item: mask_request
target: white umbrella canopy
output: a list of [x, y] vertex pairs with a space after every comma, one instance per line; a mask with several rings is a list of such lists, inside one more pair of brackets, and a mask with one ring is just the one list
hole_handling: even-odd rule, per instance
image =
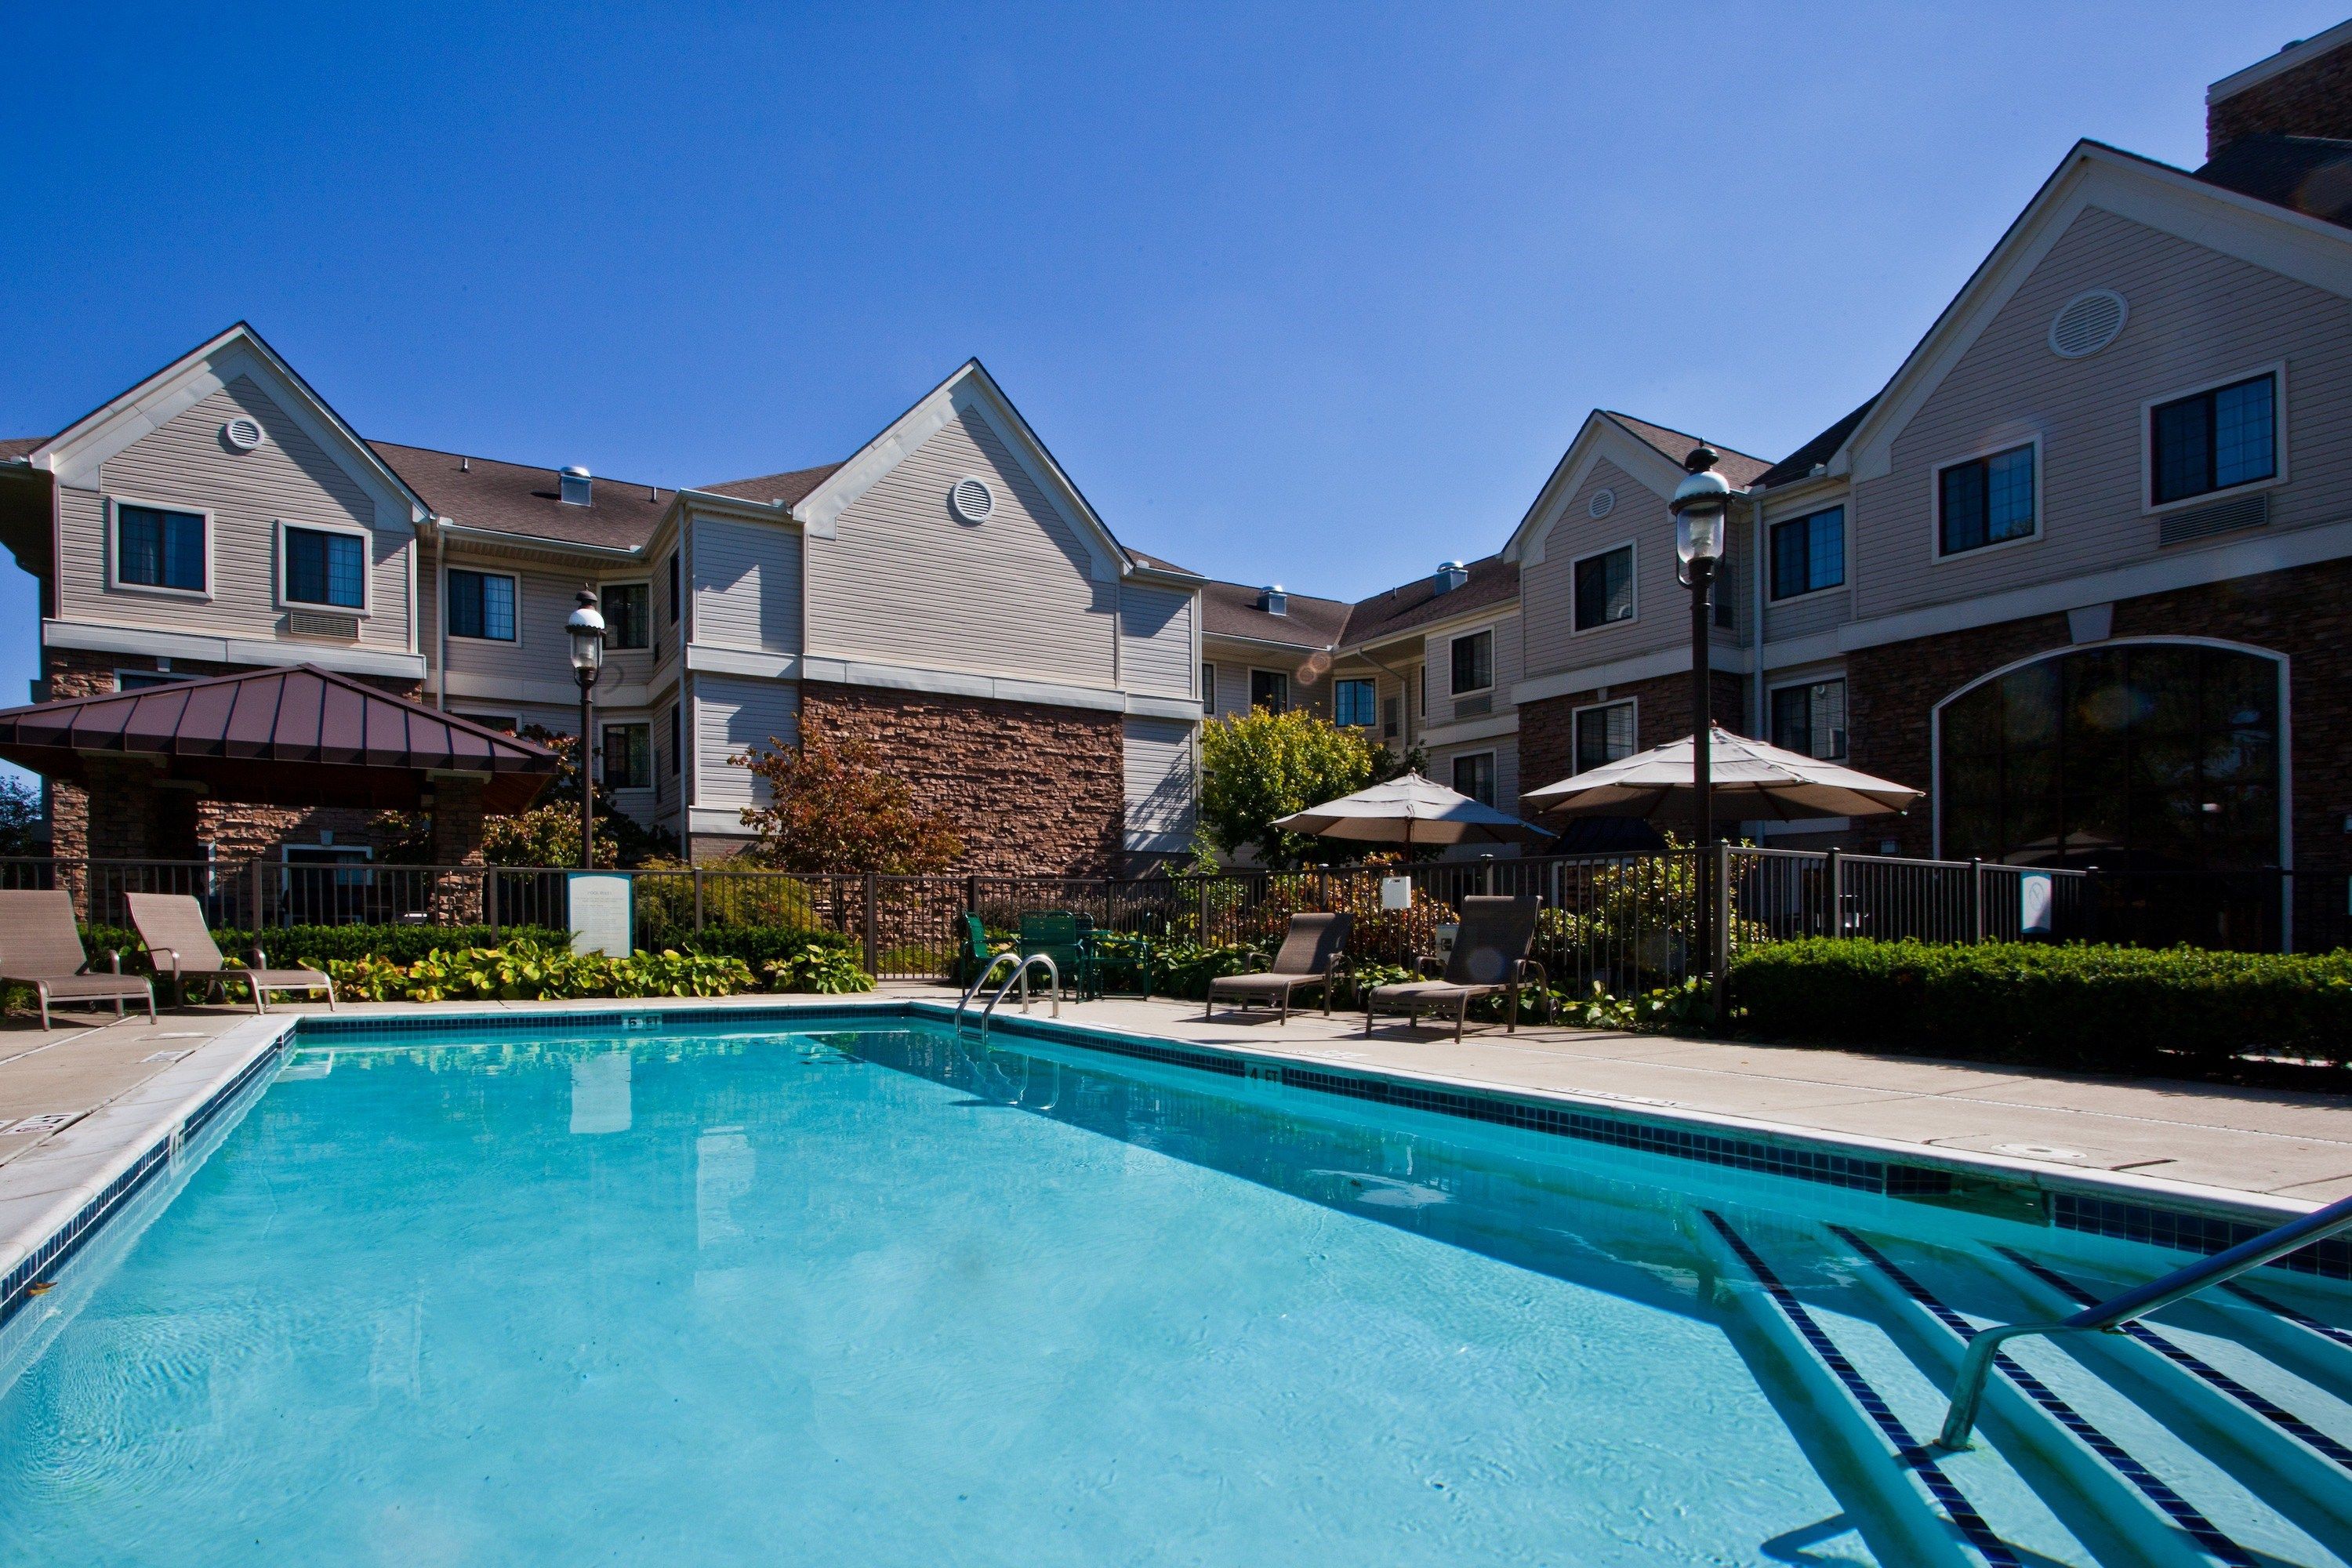
[[[1711, 731], [1710, 782], [1716, 817], [1727, 821], [1877, 816], [1901, 812], [1923, 797], [1923, 792], [1716, 728]], [[1650, 816], [1670, 806], [1686, 812], [1693, 803], [1693, 738], [1685, 737], [1525, 794], [1523, 803], [1537, 815]]]
[[1442, 846], [1464, 843], [1529, 843], [1549, 836], [1549, 832], [1415, 773], [1409, 773], [1276, 820], [1274, 826], [1291, 832], [1341, 840], [1414, 846]]

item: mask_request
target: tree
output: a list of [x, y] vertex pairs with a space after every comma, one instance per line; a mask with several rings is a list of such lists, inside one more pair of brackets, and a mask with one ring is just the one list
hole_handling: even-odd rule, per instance
[[1311, 860], [1329, 860], [1349, 852], [1343, 847], [1283, 831], [1271, 826], [1280, 816], [1347, 795], [1402, 770], [1382, 746], [1360, 728], [1339, 726], [1309, 712], [1259, 710], [1206, 723], [1202, 731], [1202, 779], [1200, 813], [1203, 833], [1213, 846], [1229, 856], [1251, 848], [1268, 867], [1287, 868]]
[[862, 735], [832, 736], [804, 716], [799, 744], [792, 747], [772, 738], [769, 747], [730, 759], [770, 784], [772, 805], [742, 809], [741, 819], [761, 840], [752, 853], [769, 866], [793, 871], [910, 874], [942, 870], [959, 859], [963, 847], [944, 816], [917, 805], [910, 784], [887, 769], [877, 747]]
[[0, 779], [0, 857], [28, 857], [47, 854], [48, 847], [43, 828], [41, 796], [37, 787], [19, 778]]

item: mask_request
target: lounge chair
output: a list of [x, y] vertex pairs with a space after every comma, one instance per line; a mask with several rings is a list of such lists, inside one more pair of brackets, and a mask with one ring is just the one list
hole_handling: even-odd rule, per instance
[[120, 973], [121, 952], [111, 952], [112, 973], [89, 973], [89, 961], [78, 931], [71, 893], [57, 890], [0, 890], [0, 980], [31, 985], [37, 993], [43, 1031], [50, 1030], [53, 1002], [113, 1000], [118, 1019], [123, 1017], [126, 1000], [144, 999], [152, 1020], [156, 1016], [152, 984], [147, 977]]
[[132, 893], [126, 895], [131, 922], [147, 947], [154, 972], [172, 979], [176, 1001], [184, 1005], [186, 983], [198, 980], [217, 985], [234, 980], [250, 986], [257, 1013], [266, 1012], [266, 992], [326, 990], [331, 1010], [338, 1010], [331, 977], [321, 972], [308, 968], [270, 969], [262, 950], [254, 949], [255, 967], [236, 968], [227, 965], [208, 928], [199, 903], [192, 896]]
[[1210, 982], [1203, 1018], [1208, 1019], [1220, 994], [1245, 1009], [1255, 1001], [1279, 1007], [1278, 1023], [1286, 1024], [1294, 992], [1309, 985], [1321, 988], [1324, 1015], [1331, 1013], [1333, 990], [1352, 927], [1352, 914], [1340, 912], [1292, 914], [1284, 941], [1267, 972], [1215, 978]]
[[1453, 1013], [1456, 1041], [1462, 1037], [1468, 1007], [1473, 1001], [1501, 993], [1509, 997], [1508, 1028], [1515, 1031], [1518, 1020], [1520, 990], [1531, 973], [1544, 986], [1547, 1019], [1551, 1015], [1549, 984], [1540, 964], [1528, 957], [1537, 931], [1541, 901], [1537, 897], [1478, 897], [1463, 899], [1458, 931], [1442, 979], [1381, 986], [1371, 991], [1366, 998], [1365, 1034], [1370, 1035], [1376, 1012], [1402, 1013], [1416, 1024], [1422, 1012]]

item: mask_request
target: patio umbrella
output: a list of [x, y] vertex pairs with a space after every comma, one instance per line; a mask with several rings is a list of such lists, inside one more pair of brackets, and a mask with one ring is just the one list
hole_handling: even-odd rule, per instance
[[1529, 843], [1550, 835], [1544, 830], [1415, 773], [1409, 773], [1276, 820], [1275, 826], [1295, 833], [1337, 839], [1406, 846], [1441, 846], [1465, 843]]
[[[1717, 819], [1732, 821], [1876, 816], [1901, 812], [1923, 797], [1922, 792], [1717, 728], [1712, 729], [1710, 779]], [[1538, 815], [1652, 816], [1670, 807], [1687, 812], [1692, 805], [1693, 742], [1683, 738], [1528, 793], [1522, 799]]]

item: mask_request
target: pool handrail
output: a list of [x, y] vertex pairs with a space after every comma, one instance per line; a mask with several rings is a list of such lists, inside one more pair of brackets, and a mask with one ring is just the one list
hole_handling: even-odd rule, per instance
[[2000, 1347], [2010, 1339], [2069, 1332], [2117, 1331], [2127, 1323], [2352, 1225], [2352, 1197], [2345, 1197], [2206, 1258], [2175, 1270], [2063, 1319], [2022, 1321], [1980, 1330], [1970, 1338], [1951, 1388], [1947, 1416], [1934, 1447], [1952, 1452], [1969, 1447], [1983, 1391]]

